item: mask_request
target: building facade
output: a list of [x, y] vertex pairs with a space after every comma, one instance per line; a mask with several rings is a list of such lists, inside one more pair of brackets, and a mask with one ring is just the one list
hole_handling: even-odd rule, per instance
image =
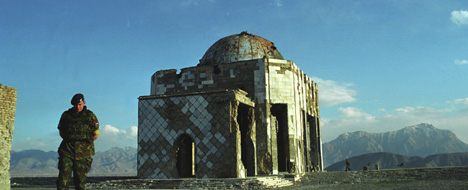
[[323, 167], [319, 117], [318, 92], [317, 85], [308, 77], [291, 61], [285, 60], [272, 42], [258, 36], [243, 32], [219, 40], [209, 48], [197, 66], [182, 69], [178, 74], [176, 69], [157, 71], [151, 78], [151, 94], [139, 97], [138, 156], [138, 178], [147, 178], [168, 179], [186, 177], [209, 178], [242, 178], [247, 176], [268, 175], [283, 173], [299, 174], [310, 171], [320, 171]]

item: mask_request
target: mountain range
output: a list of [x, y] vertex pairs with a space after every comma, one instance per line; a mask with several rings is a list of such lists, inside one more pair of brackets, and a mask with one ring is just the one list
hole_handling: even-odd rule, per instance
[[[53, 151], [46, 152], [39, 150], [26, 150], [18, 152], [11, 151], [10, 170], [11, 177], [28, 177], [51, 176], [58, 176], [58, 171], [57, 167], [58, 159], [58, 153]], [[137, 149], [132, 147], [120, 148], [115, 147], [103, 152], [97, 152], [93, 159], [93, 164], [88, 176], [136, 176], [137, 160]]]
[[341, 135], [336, 139], [323, 144], [324, 165], [327, 167], [332, 164], [347, 158], [365, 154], [381, 152], [386, 152], [408, 156], [414, 156], [425, 157], [431, 155], [438, 154], [462, 152], [468, 152], [468, 145], [458, 139], [454, 133], [449, 130], [443, 130], [435, 128], [433, 125], [424, 123], [412, 126], [409, 126], [399, 130], [383, 133], [369, 133], [361, 131], [349, 133], [345, 133]]
[[[340, 171], [344, 170], [345, 164], [344, 160], [348, 158], [351, 164], [351, 169], [356, 170], [361, 170], [370, 163], [378, 163], [381, 169], [390, 169], [394, 168], [454, 166], [468, 165], [468, 145], [457, 138], [455, 134], [448, 130], [437, 129], [433, 125], [427, 124], [418, 124], [420, 125], [409, 126], [399, 130], [383, 133], [368, 133], [363, 131], [342, 134], [336, 139], [323, 144], [324, 163], [326, 170], [333, 171]], [[58, 156], [57, 152], [46, 152], [38, 150], [26, 150], [18, 152], [11, 151], [10, 172], [12, 177], [58, 176], [57, 164]], [[96, 153], [89, 176], [136, 176], [137, 170], [137, 149], [132, 147], [120, 148], [115, 147], [107, 151]], [[404, 166], [399, 166], [402, 162]]]

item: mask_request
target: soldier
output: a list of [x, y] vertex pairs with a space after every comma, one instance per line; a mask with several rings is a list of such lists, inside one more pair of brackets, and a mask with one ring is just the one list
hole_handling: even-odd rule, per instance
[[348, 159], [346, 159], [346, 167], [345, 171], [351, 171], [350, 167], [350, 163]]
[[91, 156], [95, 155], [94, 142], [98, 137], [99, 133], [99, 124], [96, 116], [85, 106], [85, 102], [83, 94], [75, 94], [71, 101], [72, 107], [63, 113], [60, 119], [58, 127], [62, 141], [58, 149], [59, 157], [58, 167], [59, 171], [59, 175], [57, 181], [57, 189], [68, 189], [71, 176], [72, 171], [73, 172], [75, 189], [85, 189], [86, 178], [87, 174], [91, 168], [92, 160]]

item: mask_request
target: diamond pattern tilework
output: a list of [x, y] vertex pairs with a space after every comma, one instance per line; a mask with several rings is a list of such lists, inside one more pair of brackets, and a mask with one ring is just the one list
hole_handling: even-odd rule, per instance
[[196, 162], [197, 166], [196, 177], [218, 177], [221, 170], [230, 170], [231, 165], [235, 169], [236, 153], [235, 149], [236, 143], [229, 129], [230, 116], [229, 99], [220, 102], [220, 94], [204, 94], [200, 95], [181, 96], [165, 98], [143, 99], [139, 100], [139, 105], [138, 170], [138, 176], [141, 178], [159, 178], [163, 179], [172, 178], [178, 178], [178, 172], [176, 168], [177, 159], [174, 144], [177, 139], [183, 134], [187, 134], [195, 141], [196, 151]]

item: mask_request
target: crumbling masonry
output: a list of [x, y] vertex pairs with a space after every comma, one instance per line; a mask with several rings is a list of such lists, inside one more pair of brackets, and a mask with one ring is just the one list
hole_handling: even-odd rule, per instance
[[11, 87], [3, 86], [0, 83], [0, 189], [10, 189], [10, 175], [9, 171], [10, 163], [10, 158], [11, 142], [13, 137], [14, 123], [16, 106], [17, 90]]
[[317, 85], [308, 77], [291, 61], [285, 60], [272, 42], [258, 36], [243, 32], [219, 40], [209, 48], [196, 67], [182, 68], [178, 74], [176, 69], [157, 71], [151, 78], [151, 95], [139, 97], [138, 156], [138, 178], [148, 178], [167, 179], [188, 177], [207, 178], [242, 178], [247, 176], [268, 175], [283, 173], [302, 174], [308, 171], [319, 171], [323, 169], [319, 116], [318, 94]]

